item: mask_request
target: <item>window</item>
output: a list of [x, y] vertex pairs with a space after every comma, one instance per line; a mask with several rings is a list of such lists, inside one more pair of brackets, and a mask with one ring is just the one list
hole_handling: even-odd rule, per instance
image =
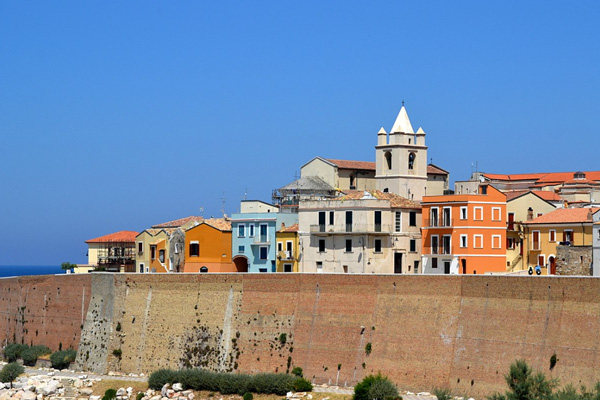
[[330, 211], [329, 214], [329, 225], [334, 225], [334, 211]]
[[492, 248], [495, 249], [500, 249], [501, 247], [501, 235], [492, 235]]
[[320, 273], [322, 272], [323, 268], [323, 263], [321, 261], [317, 261], [316, 264], [317, 272]]
[[501, 221], [501, 209], [498, 207], [492, 207], [492, 220], [495, 221]]
[[416, 158], [415, 153], [410, 153], [408, 159], [408, 168], [409, 170], [413, 170], [414, 166], [415, 158]]
[[508, 213], [508, 222], [507, 224], [508, 230], [514, 230], [514, 218], [515, 214], [513, 213]]
[[375, 232], [381, 232], [381, 211], [374, 211], [374, 228]]
[[352, 232], [352, 228], [353, 218], [352, 211], [346, 211], [345, 215], [346, 231], [347, 232]]
[[259, 273], [266, 273], [268, 272], [267, 268], [259, 268]]
[[208, 272], [208, 268], [206, 266], [202, 266], [199, 271], [202, 273], [206, 273]]
[[556, 230], [549, 230], [549, 241], [551, 242], [555, 242], [556, 240]]
[[381, 239], [375, 239], [374, 242], [374, 252], [377, 253], [381, 253], [382, 251], [382, 243]]
[[482, 221], [483, 219], [483, 208], [481, 207], [474, 207], [474, 220]]
[[150, 246], [151, 254], [151, 258], [152, 260], [156, 258], [156, 245], [152, 245]]
[[325, 211], [320, 211], [318, 214], [319, 232], [325, 232], [326, 213]]
[[245, 251], [245, 247], [244, 245], [240, 245], [239, 247], [238, 245], [238, 253], [243, 254]]
[[283, 250], [283, 243], [281, 242], [277, 242], [277, 250], [278, 252], [282, 252]]
[[438, 267], [438, 259], [436, 258], [432, 258], [432, 268], [433, 268], [437, 269]]
[[286, 244], [286, 250], [288, 259], [292, 259], [293, 257], [293, 241], [287, 241]]
[[513, 238], [507, 238], [507, 249], [509, 249], [511, 250], [515, 248], [515, 239]]
[[573, 240], [573, 231], [571, 230], [565, 230], [563, 233], [563, 242], [572, 242]]
[[345, 251], [349, 253], [350, 252], [352, 252], [352, 240], [350, 239], [346, 239], [345, 244]]
[[144, 265], [145, 264], [141, 263], [139, 265], [139, 271], [140, 273], [144, 273], [145, 271]]
[[141, 253], [139, 254], [143, 253], [143, 242], [138, 242], [138, 253]]
[[392, 169], [392, 157], [391, 152], [387, 151], [389, 152], [385, 152], [385, 158], [388, 171]]
[[416, 252], [416, 241], [415, 239], [411, 239], [409, 243], [409, 251], [412, 252]]
[[419, 268], [419, 261], [414, 261], [414, 271], [412, 271], [416, 274], [418, 274]]
[[473, 238], [474, 242], [473, 247], [476, 248], [483, 248], [483, 235], [474, 235]]
[[250, 224], [249, 227], [249, 235], [250, 237], [254, 237], [255, 233], [255, 226], [254, 224]]
[[245, 235], [245, 225], [243, 224], [239, 224], [238, 227], [238, 237], [244, 237]]
[[400, 211], [396, 211], [395, 214], [395, 232], [401, 232], [401, 226], [402, 214]]
[[325, 252], [325, 240], [323, 239], [319, 239], [318, 245], [319, 247], [319, 252]]
[[541, 217], [543, 214], [544, 213], [537, 213], [536, 217]]
[[432, 235], [431, 238], [431, 254], [438, 254], [438, 247], [439, 237], [436, 235]]
[[444, 207], [443, 210], [443, 218], [442, 225], [447, 227], [451, 226], [451, 208], [449, 207]]
[[539, 255], [538, 258], [538, 265], [540, 266], [544, 266], [545, 264], [545, 255]]
[[166, 262], [165, 261], [165, 251], [166, 250], [163, 249], [159, 250], [159, 261], [162, 263]]
[[268, 258], [268, 247], [266, 246], [260, 246], [259, 251], [259, 259], [262, 260], [267, 260]]
[[445, 235], [443, 236], [442, 245], [442, 253], [445, 254], [451, 254], [451, 236], [449, 235]]
[[175, 243], [174, 250], [175, 254], [178, 254], [179, 252], [179, 243]]
[[260, 239], [259, 239], [261, 243], [264, 243], [269, 242], [268, 237], [268, 224], [262, 224], [262, 222], [259, 226], [259, 231]]
[[539, 250], [540, 248], [540, 231], [532, 231], [532, 250]]
[[429, 226], [434, 227], [438, 226], [438, 208], [436, 207], [432, 207], [430, 210], [430, 222]]
[[417, 214], [416, 211], [410, 211], [409, 214], [409, 226], [414, 227], [416, 227], [417, 226], [416, 219]]
[[292, 264], [284, 264], [283, 267], [283, 272], [290, 273], [292, 272]]
[[343, 271], [344, 273], [348, 273], [348, 265], [343, 265]]
[[199, 256], [199, 242], [197, 241], [192, 241], [194, 242], [190, 242], [189, 249], [190, 256]]
[[463, 206], [463, 207], [460, 208], [460, 219], [463, 220], [467, 220], [468, 218], [468, 207]]
[[467, 248], [468, 246], [468, 235], [464, 234], [462, 235], [460, 235], [460, 247], [463, 248]]

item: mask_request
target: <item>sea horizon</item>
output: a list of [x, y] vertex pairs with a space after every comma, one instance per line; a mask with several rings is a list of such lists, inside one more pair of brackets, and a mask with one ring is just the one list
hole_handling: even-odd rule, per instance
[[0, 278], [8, 277], [25, 276], [45, 275], [64, 274], [65, 272], [60, 265], [0, 265]]

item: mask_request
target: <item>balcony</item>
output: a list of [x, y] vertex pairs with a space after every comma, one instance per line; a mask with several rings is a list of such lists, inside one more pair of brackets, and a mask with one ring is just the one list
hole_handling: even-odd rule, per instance
[[341, 235], [361, 235], [365, 234], [374, 235], [388, 235], [394, 232], [392, 224], [349, 224], [341, 226], [317, 224], [315, 225], [310, 225], [309, 229], [311, 234], [318, 236]]
[[453, 247], [451, 246], [445, 246], [447, 247], [441, 246], [427, 246], [423, 248], [423, 254], [440, 255], [449, 255], [453, 254]]
[[455, 224], [456, 219], [447, 218], [443, 218], [440, 220], [435, 219], [430, 219], [427, 226], [432, 227], [453, 227]]
[[258, 235], [254, 237], [254, 239], [252, 245], [269, 245], [271, 241], [269, 236], [265, 235]]
[[279, 251], [277, 255], [277, 257], [279, 260], [286, 261], [290, 260], [288, 261], [294, 260], [293, 256], [293, 252], [289, 251]]

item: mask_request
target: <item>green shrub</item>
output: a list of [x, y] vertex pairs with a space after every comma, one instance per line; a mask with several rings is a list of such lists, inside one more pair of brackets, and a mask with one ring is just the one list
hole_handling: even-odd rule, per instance
[[148, 384], [149, 388], [156, 390], [160, 390], [167, 383], [174, 383], [177, 375], [176, 371], [169, 369], [159, 369], [151, 374], [148, 380]]
[[253, 400], [253, 394], [249, 392], [247, 392], [243, 394], [243, 400]]
[[311, 391], [313, 390], [313, 386], [310, 381], [304, 378], [300, 377], [294, 381], [293, 388], [294, 392], [306, 392]]
[[286, 343], [287, 339], [287, 334], [285, 333], [281, 333], [279, 336], [279, 340], [282, 345]]
[[46, 354], [50, 354], [51, 350], [47, 347], [42, 345], [37, 345], [28, 348], [22, 351], [21, 356], [23, 360], [24, 365], [29, 366], [33, 366], [36, 364], [38, 357]]
[[370, 355], [372, 350], [372, 346], [371, 342], [368, 342], [365, 347], [365, 351], [366, 355]]
[[450, 390], [446, 388], [435, 388], [433, 389], [433, 393], [437, 398], [437, 400], [451, 400], [452, 396]]
[[117, 395], [117, 391], [114, 389], [110, 388], [106, 390], [104, 395], [102, 398], [102, 400], [112, 400], [116, 399]]
[[114, 349], [112, 353], [113, 353], [113, 354], [116, 358], [121, 359], [122, 355], [122, 351], [119, 347], [119, 349]]
[[7, 364], [0, 370], [0, 381], [4, 383], [11, 383], [12, 388], [12, 382], [20, 375], [24, 372], [24, 367], [16, 362], [11, 363]]
[[[548, 380], [542, 372], [534, 373], [524, 360], [517, 360], [510, 365], [509, 374], [505, 376], [505, 380], [510, 389], [503, 394], [496, 393], [487, 398], [491, 400], [547, 400], [554, 399], [553, 390], [558, 384], [558, 381], [554, 379]], [[563, 395], [570, 394], [565, 392]]]
[[29, 348], [29, 346], [24, 344], [10, 343], [12, 344], [8, 344], [4, 347], [4, 351], [5, 357], [9, 363], [15, 362], [17, 359], [21, 358], [21, 356], [22, 352]]
[[136, 396], [136, 400], [142, 400], [143, 398], [144, 396], [145, 398], [145, 393], [142, 392], [138, 392]]
[[295, 379], [297, 379], [295, 376], [284, 374], [262, 373], [252, 376], [251, 383], [251, 391], [255, 393], [272, 394], [283, 395], [292, 390]]
[[[378, 373], [377, 375], [368, 375], [360, 382], [355, 386], [353, 400], [382, 400], [388, 397], [398, 397], [398, 392], [396, 386], [387, 378]], [[382, 396], [380, 397], [372, 397], [374, 396]]]
[[64, 350], [54, 352], [50, 357], [51, 364], [53, 368], [59, 369], [63, 369], [67, 368], [71, 362], [75, 361], [76, 357], [76, 351], [72, 349]]
[[299, 377], [303, 377], [303, 369], [300, 367], [294, 367], [291, 372], [291, 374], [296, 376]]

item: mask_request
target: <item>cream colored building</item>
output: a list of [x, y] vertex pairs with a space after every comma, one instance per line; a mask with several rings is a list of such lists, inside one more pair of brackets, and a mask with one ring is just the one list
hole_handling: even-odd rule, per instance
[[375, 190], [375, 162], [328, 159], [320, 157], [315, 157], [301, 167], [301, 177], [305, 177], [314, 176], [318, 177], [333, 188], [337, 188], [343, 190]]
[[299, 243], [301, 256], [299, 260], [299, 272], [358, 273], [420, 273], [421, 235], [421, 208], [419, 204], [392, 193], [385, 193], [378, 191], [348, 191], [343, 196], [328, 200], [301, 201], [299, 209]]
[[75, 273], [86, 273], [96, 269], [114, 272], [132, 272], [135, 264], [134, 243], [137, 232], [131, 231], [120, 231], [85, 241], [88, 246], [88, 265], [79, 265], [74, 270]]
[[414, 201], [420, 201], [427, 193], [428, 178], [427, 173], [427, 147], [425, 143], [425, 132], [420, 127], [415, 134], [413, 130], [404, 105], [400, 111], [388, 136], [383, 126], [377, 134], [378, 139], [376, 149], [376, 189], [385, 192], [392, 192]]

